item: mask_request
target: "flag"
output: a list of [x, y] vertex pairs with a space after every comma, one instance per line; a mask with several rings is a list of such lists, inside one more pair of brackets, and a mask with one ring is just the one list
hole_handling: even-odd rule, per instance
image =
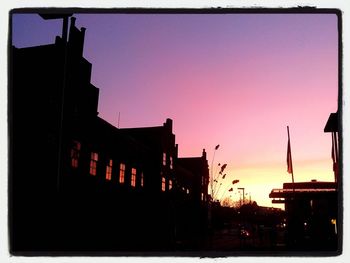
[[288, 173], [293, 174], [292, 158], [291, 153], [290, 139], [288, 138], [287, 154], [287, 169]]

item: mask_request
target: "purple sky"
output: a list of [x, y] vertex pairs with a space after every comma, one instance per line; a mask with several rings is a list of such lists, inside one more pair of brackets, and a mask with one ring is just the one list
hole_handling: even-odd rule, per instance
[[[207, 149], [209, 164], [212, 159], [215, 145], [221, 145], [215, 156], [215, 163], [228, 163], [227, 175], [218, 197], [228, 194], [236, 201], [239, 197], [237, 192], [225, 192], [233, 179], [240, 179], [239, 187], [245, 187], [248, 194], [261, 205], [272, 206], [268, 195], [272, 188], [282, 187], [282, 183], [292, 181], [286, 170], [287, 130], [286, 125], [290, 126], [295, 181], [308, 181], [312, 179], [323, 181], [332, 181], [331, 136], [322, 132], [330, 113], [337, 111], [338, 79], [338, 47], [337, 16], [332, 14], [144, 14], [82, 14], [76, 15], [78, 27], [87, 27], [84, 55], [92, 64], [92, 83], [100, 89], [99, 111], [101, 116], [116, 126], [120, 111], [120, 127], [132, 127], [161, 125], [168, 117], [174, 119], [174, 128], [180, 156], [199, 156], [203, 148]], [[52, 43], [55, 35], [61, 34], [61, 21], [44, 21], [37, 15], [21, 15], [13, 15], [13, 44], [18, 47]]]

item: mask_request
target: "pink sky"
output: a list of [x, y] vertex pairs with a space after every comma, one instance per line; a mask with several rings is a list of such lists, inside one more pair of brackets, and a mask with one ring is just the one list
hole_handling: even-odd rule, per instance
[[[228, 163], [227, 175], [218, 197], [230, 194], [235, 201], [239, 198], [236, 187], [245, 187], [246, 191], [259, 205], [272, 206], [268, 195], [272, 188], [281, 188], [283, 183], [292, 181], [286, 167], [287, 135], [286, 125], [290, 127], [293, 164], [296, 182], [312, 180], [332, 181], [331, 138], [323, 129], [330, 113], [337, 111], [338, 81], [338, 47], [337, 16], [333, 14], [184, 14], [142, 15], [138, 14], [100, 15], [81, 14], [77, 16], [77, 25], [87, 27], [84, 56], [93, 64], [92, 83], [100, 89], [99, 111], [101, 116], [116, 126], [120, 111], [120, 128], [162, 125], [166, 118], [172, 118], [180, 157], [200, 156], [203, 148], [207, 149], [209, 165], [212, 161], [214, 146], [221, 144], [215, 156], [215, 163]], [[14, 25], [14, 41], [19, 46], [24, 45], [19, 36], [26, 34], [25, 26], [30, 26], [25, 18], [18, 18]], [[241, 181], [235, 186], [233, 192], [224, 192], [234, 178]]]

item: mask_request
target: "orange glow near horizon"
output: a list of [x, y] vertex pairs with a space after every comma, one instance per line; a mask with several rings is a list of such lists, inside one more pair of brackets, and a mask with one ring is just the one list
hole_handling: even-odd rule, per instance
[[[287, 165], [282, 161], [279, 163], [263, 164], [265, 163], [248, 165], [237, 167], [230, 167], [224, 172], [228, 175], [223, 179], [218, 180], [216, 187], [217, 190], [220, 182], [222, 185], [216, 195], [216, 198], [222, 201], [225, 197], [229, 197], [234, 201], [238, 201], [240, 197], [237, 188], [240, 187], [244, 187], [246, 195], [245, 197], [247, 201], [250, 195], [252, 201], [256, 201], [258, 205], [270, 207], [284, 208], [284, 204], [272, 204], [268, 196], [273, 188], [283, 188], [283, 183], [292, 182], [292, 177], [287, 171]], [[310, 181], [314, 179], [318, 181], [334, 181], [334, 175], [331, 167], [332, 163], [331, 160], [319, 159], [321, 160], [302, 160], [293, 161], [294, 174], [295, 182], [301, 182]], [[238, 179], [240, 183], [232, 185], [232, 181]], [[228, 189], [233, 186], [233, 191], [229, 193]], [[233, 159], [230, 163], [235, 163]]]

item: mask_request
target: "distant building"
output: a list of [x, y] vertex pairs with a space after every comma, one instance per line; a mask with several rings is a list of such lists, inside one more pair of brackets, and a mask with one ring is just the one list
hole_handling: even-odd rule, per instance
[[62, 38], [57, 36], [54, 44], [25, 48], [11, 47], [10, 58], [10, 94], [9, 107], [11, 114], [9, 119], [11, 144], [10, 149], [10, 244], [12, 252], [41, 251], [114, 251], [156, 249], [160, 250], [176, 248], [176, 243], [191, 240], [190, 246], [198, 241], [197, 233], [182, 235], [188, 229], [196, 229], [205, 230], [207, 216], [206, 212], [208, 179], [209, 175], [205, 151], [199, 158], [178, 158], [178, 149], [172, 129], [172, 119], [167, 119], [163, 126], [139, 128], [119, 129], [97, 116], [99, 89], [90, 83], [92, 65], [82, 56], [84, 43], [85, 28], [78, 29], [75, 25], [75, 17], [71, 18], [68, 40], [68, 14], [64, 18]]

